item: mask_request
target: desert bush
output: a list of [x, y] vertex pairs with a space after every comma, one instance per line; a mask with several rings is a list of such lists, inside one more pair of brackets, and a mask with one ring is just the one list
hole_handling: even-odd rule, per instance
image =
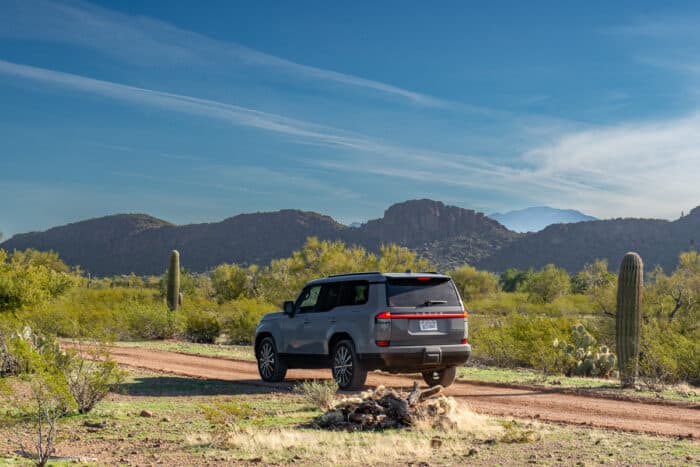
[[473, 267], [469, 266], [463, 266], [454, 270], [447, 272], [453, 279], [462, 299], [466, 303], [470, 303], [478, 299], [490, 296], [498, 292], [498, 277], [490, 272], [477, 270]]
[[47, 253], [29, 249], [25, 251], [16, 251], [9, 256], [4, 250], [0, 250], [0, 311], [11, 311], [33, 306], [58, 298], [80, 283], [80, 278], [77, 272], [73, 272], [59, 259], [57, 254], [51, 252]]
[[111, 359], [109, 353], [102, 347], [98, 345], [85, 345], [78, 343], [74, 343], [74, 347], [68, 350], [66, 357], [59, 365], [65, 377], [69, 391], [75, 401], [78, 412], [82, 414], [89, 413], [99, 401], [103, 399], [110, 391], [124, 381], [126, 373], [118, 367], [115, 361]]
[[475, 356], [489, 363], [504, 367], [531, 367], [547, 373], [560, 373], [564, 370], [559, 350], [552, 345], [555, 339], [564, 340], [569, 337], [572, 322], [565, 318], [551, 318], [540, 316], [528, 316], [514, 313], [491, 321], [482, 317], [470, 318], [471, 340], [474, 344]]
[[[63, 416], [71, 411], [75, 406], [74, 400], [70, 393], [65, 377], [54, 363], [56, 354], [46, 355], [41, 353], [38, 348], [29, 345], [25, 358], [31, 361], [31, 372], [23, 374], [23, 379], [29, 386], [29, 395], [24, 391], [17, 391], [15, 387], [6, 384], [3, 389], [5, 394], [12, 402], [13, 411], [9, 411], [3, 414], [3, 424], [9, 427], [14, 434], [14, 441], [20, 448], [21, 452], [32, 459], [37, 466], [43, 466], [47, 464], [54, 449], [58, 433], [58, 420]], [[32, 434], [33, 442], [29, 447], [25, 443], [25, 435], [28, 431]]]
[[242, 298], [237, 300], [226, 303], [219, 308], [223, 331], [226, 335], [231, 343], [242, 344], [247, 344], [253, 342], [256, 327], [263, 315], [275, 310], [275, 306], [265, 301], [254, 298]]
[[505, 292], [515, 292], [521, 290], [523, 286], [529, 279], [534, 272], [531, 270], [520, 270], [513, 268], [509, 268], [500, 274], [499, 279], [499, 287]]
[[163, 339], [173, 337], [176, 329], [173, 315], [163, 303], [153, 303], [151, 304], [140, 304], [132, 305], [125, 311], [127, 332], [125, 338], [132, 339]]
[[237, 299], [245, 292], [248, 287], [248, 275], [246, 270], [234, 264], [222, 264], [214, 269], [211, 273], [211, 281], [217, 299], [220, 303]]
[[548, 264], [545, 268], [532, 274], [523, 285], [523, 290], [529, 294], [532, 301], [539, 303], [551, 303], [557, 298], [570, 292], [570, 277], [566, 270], [558, 268], [552, 264]]
[[500, 440], [501, 442], [510, 444], [515, 443], [528, 443], [540, 440], [542, 435], [538, 431], [534, 429], [533, 425], [529, 423], [524, 424], [515, 420], [509, 420], [502, 423], [504, 430], [504, 432]]
[[296, 394], [300, 395], [303, 400], [311, 406], [325, 411], [330, 409], [334, 406], [336, 392], [338, 391], [338, 384], [333, 380], [311, 380], [304, 381], [295, 386], [294, 391]]
[[195, 311], [189, 311], [185, 316], [185, 328], [184, 332], [187, 340], [198, 343], [213, 343], [218, 338], [221, 331], [221, 324], [219, 319], [216, 314], [205, 310], [199, 310]]
[[203, 414], [205, 419], [209, 422], [211, 428], [210, 445], [213, 447], [225, 447], [232, 434], [237, 432], [241, 429], [240, 425], [243, 420], [251, 420], [256, 423], [261, 417], [251, 405], [232, 399], [228, 401], [220, 401], [210, 404], [201, 404], [199, 407]]
[[650, 388], [654, 390], [660, 389], [666, 384], [674, 384], [696, 380], [700, 377], [700, 330], [687, 333], [681, 332], [677, 323], [650, 320], [642, 325], [641, 357], [639, 367], [639, 374], [642, 381]]

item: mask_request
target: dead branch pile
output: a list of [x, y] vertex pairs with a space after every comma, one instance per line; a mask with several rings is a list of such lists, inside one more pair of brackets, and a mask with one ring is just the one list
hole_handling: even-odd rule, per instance
[[418, 383], [414, 383], [413, 389], [408, 395], [380, 386], [373, 390], [364, 392], [358, 397], [347, 398], [340, 401], [331, 409], [316, 420], [315, 425], [322, 428], [334, 430], [361, 431], [408, 427], [423, 423], [435, 427], [452, 427], [456, 424], [451, 417], [457, 404], [452, 397], [436, 396], [442, 389], [440, 385], [421, 391], [418, 387]]

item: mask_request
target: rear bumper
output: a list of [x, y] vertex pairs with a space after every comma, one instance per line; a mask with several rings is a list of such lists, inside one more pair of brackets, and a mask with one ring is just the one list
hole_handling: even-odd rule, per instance
[[369, 370], [377, 369], [400, 372], [407, 372], [424, 371], [451, 366], [460, 366], [467, 362], [472, 348], [469, 344], [459, 344], [457, 345], [423, 346], [402, 346], [382, 348], [380, 352], [360, 354], [359, 357], [365, 367]]

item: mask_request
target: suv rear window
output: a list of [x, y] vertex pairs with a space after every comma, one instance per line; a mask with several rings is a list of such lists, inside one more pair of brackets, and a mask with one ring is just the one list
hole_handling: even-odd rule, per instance
[[388, 278], [386, 286], [388, 306], [399, 307], [416, 307], [436, 305], [460, 306], [460, 302], [454, 286], [449, 278]]

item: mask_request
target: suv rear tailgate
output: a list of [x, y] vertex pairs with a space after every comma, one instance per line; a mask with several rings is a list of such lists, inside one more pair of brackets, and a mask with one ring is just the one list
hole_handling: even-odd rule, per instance
[[387, 294], [387, 310], [383, 317], [391, 322], [390, 346], [440, 345], [461, 344], [467, 336], [466, 314], [454, 284], [448, 276], [427, 276], [425, 277], [414, 277], [388, 278], [386, 286]]

